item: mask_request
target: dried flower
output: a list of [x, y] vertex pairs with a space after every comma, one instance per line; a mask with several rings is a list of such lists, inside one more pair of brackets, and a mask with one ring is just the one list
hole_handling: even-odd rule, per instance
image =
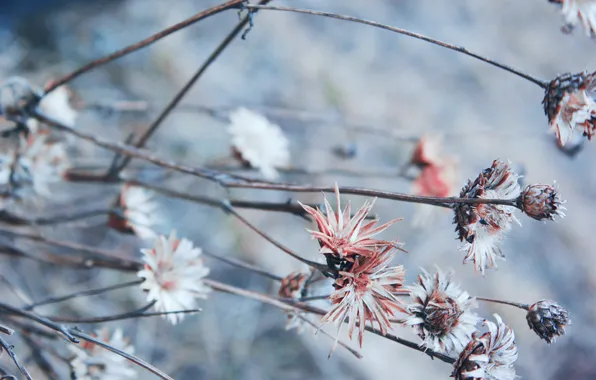
[[14, 167], [13, 180], [19, 185], [30, 184], [34, 192], [40, 195], [47, 196], [51, 195], [49, 188], [51, 184], [58, 182], [62, 179], [63, 174], [68, 167], [67, 154], [63, 145], [57, 142], [48, 142], [48, 133], [40, 132], [35, 134], [33, 132], [26, 137], [21, 137], [17, 156], [18, 160]]
[[307, 274], [298, 272], [293, 272], [287, 276], [282, 279], [278, 294], [280, 297], [285, 298], [299, 299], [304, 295], [300, 294], [303, 292], [305, 283], [308, 276]]
[[145, 189], [137, 186], [127, 184], [122, 187], [118, 203], [122, 211], [124, 218], [116, 214], [110, 214], [109, 226], [121, 232], [128, 233], [133, 233], [143, 239], [151, 240], [157, 237], [157, 233], [152, 229], [159, 223], [158, 204], [152, 198], [152, 194]]
[[[168, 312], [192, 309], [196, 308], [196, 298], [206, 298], [211, 289], [201, 280], [209, 274], [209, 269], [204, 266], [201, 256], [203, 251], [186, 239], [177, 239], [173, 230], [168, 238], [162, 235], [158, 237], [155, 247], [151, 249], [142, 249], [144, 265], [144, 269], [138, 272], [138, 276], [145, 280], [141, 285], [142, 289], [148, 291], [147, 301], [156, 301], [155, 308], [161, 312]], [[183, 314], [175, 313], [165, 316], [173, 325], [183, 319]]]
[[58, 122], [69, 127], [74, 127], [77, 116], [77, 111], [70, 105], [70, 92], [68, 88], [64, 86], [60, 86], [42, 98], [39, 104], [39, 107], [43, 114], [44, 114]]
[[[484, 273], [486, 268], [496, 268], [495, 259], [499, 257], [504, 258], [499, 245], [504, 235], [511, 227], [512, 222], [519, 222], [514, 215], [515, 207], [503, 205], [487, 204], [459, 204], [454, 207], [455, 213], [454, 221], [460, 240], [466, 244], [461, 249], [467, 251], [464, 262], [474, 261], [476, 271]], [[520, 196], [519, 176], [504, 162], [495, 160], [490, 168], [486, 169], [473, 182], [469, 180], [460, 193], [461, 198], [475, 199], [479, 198], [494, 199], [514, 199]]]
[[550, 344], [556, 341], [556, 338], [565, 334], [565, 327], [570, 324], [569, 312], [561, 306], [553, 301], [547, 300], [541, 300], [530, 306], [526, 315], [526, 319], [530, 328], [541, 338], [545, 340]]
[[470, 340], [472, 335], [476, 329], [476, 325], [479, 319], [470, 309], [477, 307], [475, 299], [470, 297], [467, 292], [461, 291], [457, 285], [451, 282], [452, 273], [445, 274], [438, 269], [437, 274], [431, 275], [424, 271], [418, 278], [418, 284], [408, 288], [412, 302], [406, 306], [406, 311], [408, 315], [405, 324], [412, 327], [424, 342], [425, 346], [434, 350], [444, 352], [461, 351]]
[[340, 271], [334, 283], [335, 290], [330, 298], [334, 306], [322, 319], [323, 322], [334, 322], [338, 327], [338, 335], [345, 320], [347, 319], [350, 339], [358, 322], [358, 339], [361, 347], [367, 321], [372, 325], [377, 324], [382, 334], [386, 334], [391, 327], [389, 319], [394, 317], [396, 311], [404, 311], [402, 302], [396, 297], [400, 294], [406, 294], [408, 290], [402, 289], [406, 270], [401, 266], [387, 267], [394, 255], [392, 246], [387, 246], [381, 251], [377, 251], [375, 255], [357, 260], [353, 264], [349, 271]]
[[596, 132], [596, 103], [592, 95], [596, 88], [595, 73], [589, 74], [585, 72], [583, 73], [573, 74], [567, 73], [559, 76], [550, 82], [545, 91], [545, 95], [542, 102], [552, 130], [554, 130], [560, 146], [564, 146], [572, 137], [575, 128], [583, 129], [583, 133], [590, 139]]
[[[70, 345], [68, 346], [75, 356], [70, 362], [71, 366], [71, 376], [73, 380], [125, 380], [137, 378], [137, 372], [131, 366], [131, 362], [125, 358], [117, 354], [103, 348], [91, 342], [85, 342], [78, 345]], [[123, 335], [122, 330], [118, 328], [113, 333], [111, 338], [107, 329], [102, 329], [97, 332], [97, 338], [113, 347], [129, 354], [134, 354], [134, 348]]]
[[574, 29], [577, 24], [581, 22], [582, 26], [587, 37], [596, 37], [596, 1], [592, 0], [549, 0], [549, 2], [556, 3], [561, 5], [561, 11], [564, 17], [565, 23], [562, 28], [563, 32], [569, 33]]
[[[299, 299], [305, 295], [306, 291], [305, 284], [309, 274], [297, 272], [293, 272], [282, 279], [280, 287], [278, 291], [278, 295], [283, 298]], [[302, 312], [287, 312], [286, 330], [297, 329], [298, 333], [302, 333], [304, 328], [304, 322], [300, 316], [304, 316]]]
[[550, 185], [542, 184], [534, 184], [526, 187], [523, 191], [519, 200], [520, 207], [528, 216], [537, 220], [546, 220], [544, 219], [554, 220], [554, 216], [564, 217], [565, 215], [563, 211], [566, 208], [561, 204], [565, 203], [561, 198], [555, 187]]
[[308, 230], [313, 238], [318, 239], [321, 253], [353, 262], [355, 257], [360, 256], [370, 257], [380, 248], [386, 246], [397, 246], [395, 242], [373, 239], [373, 236], [385, 230], [400, 219], [396, 219], [376, 227], [377, 219], [370, 221], [363, 225], [365, 219], [372, 208], [376, 199], [371, 202], [365, 202], [355, 215], [351, 218], [351, 205], [349, 201], [342, 213], [341, 209], [339, 189], [335, 183], [335, 190], [337, 210], [334, 211], [325, 196], [324, 201], [326, 216], [322, 211], [300, 203], [304, 210], [314, 218], [317, 224], [318, 231]]
[[264, 116], [244, 108], [240, 108], [230, 113], [230, 119], [231, 123], [228, 130], [232, 137], [232, 145], [240, 155], [242, 159], [249, 163], [251, 167], [259, 169], [265, 178], [272, 180], [277, 178], [278, 174], [275, 168], [283, 167], [290, 164], [289, 142], [278, 125], [270, 123]]
[[438, 164], [441, 162], [440, 155], [439, 157], [441, 143], [440, 139], [430, 135], [425, 135], [420, 138], [417, 144], [411, 157], [410, 162], [414, 165], [421, 167]]
[[498, 324], [485, 320], [484, 324], [488, 327], [489, 331], [480, 336], [478, 333], [474, 333], [472, 339], [463, 350], [454, 365], [454, 370], [451, 376], [458, 380], [472, 379], [487, 380], [514, 380], [516, 376], [513, 365], [518, 356], [514, 333], [512, 329], [504, 324], [499, 315], [493, 314]]

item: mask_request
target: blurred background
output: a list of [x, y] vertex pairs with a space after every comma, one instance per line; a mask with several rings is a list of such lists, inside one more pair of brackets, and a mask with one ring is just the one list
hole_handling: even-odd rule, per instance
[[[441, 211], [421, 227], [413, 225], [415, 206], [379, 199], [374, 210], [382, 220], [404, 218], [382, 235], [390, 240], [397, 235], [408, 252], [396, 258], [408, 271], [408, 282], [414, 281], [420, 268], [454, 269], [456, 281], [473, 295], [529, 303], [545, 298], [555, 300], [570, 309], [573, 322], [566, 335], [550, 347], [528, 328], [523, 310], [483, 303], [478, 312], [486, 318], [497, 311], [515, 330], [519, 349], [518, 374], [525, 379], [596, 379], [596, 244], [593, 240], [596, 188], [596, 148], [590, 143], [573, 159], [558, 151], [541, 106], [543, 91], [532, 83], [464, 55], [400, 35], [354, 23], [282, 12], [260, 12], [246, 40], [235, 40], [193, 88], [182, 104], [227, 109], [244, 106], [261, 112], [280, 125], [290, 139], [293, 166], [310, 170], [347, 169], [359, 172], [382, 171], [395, 174], [407, 162], [414, 146], [409, 137], [431, 134], [443, 137], [443, 151], [459, 162], [458, 188], [497, 158], [510, 161], [526, 183], [557, 183], [569, 209], [564, 220], [544, 224], [519, 215], [523, 227], [514, 228], [502, 247], [508, 259], [484, 277], [474, 274], [473, 264], [463, 265], [450, 213]], [[366, 336], [361, 361], [340, 348], [327, 360], [332, 343], [326, 336], [284, 330], [285, 316], [276, 309], [233, 296], [214, 294], [200, 305], [204, 311], [173, 327], [161, 318], [119, 322], [136, 347], [136, 354], [178, 379], [447, 379], [451, 366], [376, 336]], [[561, 73], [596, 69], [596, 45], [578, 29], [571, 35], [562, 35], [560, 9], [544, 0], [517, 1], [511, 0], [381, 0], [365, 1], [275, 0], [275, 5], [289, 5], [352, 15], [403, 28], [461, 46], [547, 80]], [[3, 0], [0, 4], [0, 72], [3, 77], [20, 75], [41, 86], [91, 60], [141, 39], [213, 5], [219, 1], [105, 0]], [[148, 100], [151, 110], [143, 113], [80, 112], [77, 126], [112, 140], [123, 140], [131, 132], [140, 133], [237, 23], [238, 13], [230, 10], [177, 33], [141, 51], [90, 72], [70, 84], [77, 98], [87, 103], [126, 100]], [[173, 228], [207, 250], [253, 262], [281, 276], [302, 268], [251, 231], [215, 209], [158, 196], [163, 215], [162, 233]], [[172, 113], [148, 145], [159, 154], [190, 165], [200, 165], [229, 156], [230, 144], [226, 119], [184, 109]], [[69, 292], [72, 287], [89, 288], [133, 280], [133, 276], [110, 271], [68, 269], [0, 257], [3, 276], [22, 287], [34, 300]], [[145, 296], [135, 288], [40, 309], [46, 314], [91, 316], [121, 313], [142, 306]], [[303, 229], [311, 226], [293, 215], [242, 210], [242, 214], [283, 243], [313, 259], [318, 248]], [[98, 247], [126, 249], [134, 255], [141, 242], [107, 230], [102, 220], [82, 225], [47, 228], [43, 231]], [[395, 175], [374, 176], [326, 174], [313, 175], [285, 174], [284, 181], [320, 185], [340, 184], [411, 193], [412, 182]], [[57, 192], [55, 208], [110, 204], [119, 190], [64, 183]], [[275, 283], [211, 260], [213, 278], [259, 291], [276, 292]], [[195, 194], [222, 195], [221, 189], [207, 182], [175, 174], [167, 177], [169, 187]], [[321, 194], [297, 194], [232, 190], [233, 195], [244, 199], [282, 201], [291, 198], [318, 203]], [[111, 155], [81, 142], [76, 163], [108, 164]], [[349, 159], [333, 152], [347, 148], [357, 153]], [[163, 179], [149, 169], [139, 174], [150, 180]], [[405, 329], [397, 334], [418, 342], [418, 338]], [[359, 206], [365, 199], [345, 197]], [[152, 378], [140, 370], [140, 379]], [[80, 325], [86, 331], [98, 326]]]

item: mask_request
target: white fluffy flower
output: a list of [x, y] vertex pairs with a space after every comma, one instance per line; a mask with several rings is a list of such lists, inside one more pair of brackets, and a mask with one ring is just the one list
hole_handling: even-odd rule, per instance
[[[73, 380], [128, 380], [137, 378], [137, 373], [131, 366], [131, 362], [125, 358], [93, 343], [88, 342], [84, 342], [79, 345], [69, 345], [68, 347], [75, 356], [70, 361]], [[108, 329], [103, 329], [97, 332], [97, 339], [105, 342], [111, 346], [129, 354], [133, 354], [134, 348], [123, 336], [122, 330], [118, 328], [114, 332], [110, 338]]]
[[[461, 249], [467, 252], [463, 263], [474, 262], [476, 270], [484, 274], [485, 269], [497, 267], [495, 261], [497, 257], [504, 258], [499, 242], [503, 239], [505, 233], [510, 230], [513, 222], [520, 223], [514, 215], [515, 207], [503, 205], [485, 204], [458, 204], [455, 208], [455, 216], [454, 220], [459, 239], [465, 243]], [[510, 200], [518, 198], [521, 194], [521, 189], [519, 183], [519, 177], [508, 165], [501, 161], [495, 160], [490, 168], [486, 169], [478, 176], [474, 182], [469, 181], [460, 193], [460, 197], [473, 199], [477, 198]]]
[[594, 37], [596, 34], [596, 1], [592, 0], [549, 0], [552, 2], [561, 4], [561, 11], [563, 15], [565, 23], [563, 27], [563, 32], [570, 32], [580, 22], [584, 30], [585, 35], [589, 37]]
[[[156, 301], [155, 308], [161, 312], [167, 312], [193, 309], [197, 307], [196, 298], [206, 298], [211, 289], [201, 281], [209, 274], [209, 269], [204, 266], [201, 256], [203, 251], [186, 239], [177, 239], [173, 230], [168, 239], [161, 234], [158, 238], [154, 248], [141, 250], [145, 264], [144, 269], [138, 272], [138, 276], [145, 280], [141, 285], [142, 289], [148, 291], [147, 301]], [[183, 319], [183, 313], [167, 314], [166, 317], [174, 325]]]
[[424, 346], [440, 352], [460, 352], [470, 340], [472, 335], [476, 329], [476, 325], [479, 319], [470, 309], [477, 307], [475, 299], [470, 297], [467, 292], [461, 291], [457, 285], [451, 282], [452, 273], [445, 274], [438, 270], [436, 274], [432, 275], [424, 271], [418, 278], [418, 283], [408, 288], [412, 302], [406, 306], [407, 317], [405, 324], [413, 327], [415, 331], [424, 341]]
[[485, 320], [484, 324], [488, 327], [489, 331], [479, 337], [475, 332], [473, 338], [462, 352], [454, 365], [454, 370], [452, 375], [457, 380], [471, 379], [488, 380], [513, 380], [517, 377], [513, 366], [518, 357], [518, 354], [513, 330], [509, 327], [505, 325], [499, 315], [494, 314], [497, 323], [495, 323]]
[[145, 189], [137, 186], [125, 185], [121, 191], [120, 202], [126, 221], [126, 226], [133, 230], [136, 235], [143, 239], [151, 240], [157, 237], [157, 233], [152, 228], [159, 223], [158, 204], [152, 198], [152, 194]]
[[245, 108], [239, 108], [229, 114], [231, 123], [228, 130], [232, 137], [232, 145], [241, 156], [241, 158], [249, 163], [251, 167], [258, 168], [264, 177], [271, 180], [277, 178], [278, 174], [275, 168], [287, 166], [290, 162], [289, 143], [283, 132], [279, 126], [270, 122], [263, 116]]
[[42, 98], [39, 104], [39, 107], [42, 112], [49, 117], [69, 127], [74, 127], [77, 116], [77, 111], [70, 105], [70, 94], [68, 89], [64, 86], [60, 86]]

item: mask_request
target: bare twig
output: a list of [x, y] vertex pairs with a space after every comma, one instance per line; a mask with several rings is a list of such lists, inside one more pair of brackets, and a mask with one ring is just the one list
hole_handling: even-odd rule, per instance
[[[141, 137], [135, 145], [138, 148], [143, 147], [146, 142], [159, 127], [165, 119], [178, 104], [192, 87], [202, 76], [209, 67], [248, 24], [250, 15], [248, 15], [241, 20], [238, 24], [209, 56], [205, 62], [183, 87], [173, 98]], [[126, 167], [132, 158], [131, 156], [126, 156], [120, 165], [110, 174], [116, 176]], [[262, 0], [259, 4], [266, 5], [271, 0]]]
[[34, 303], [29, 305], [24, 308], [26, 310], [31, 310], [37, 307], [49, 304], [61, 302], [76, 298], [96, 295], [108, 292], [114, 290], [137, 285], [141, 284], [144, 280], [137, 280], [129, 282], [96, 289], [80, 291], [70, 294], [58, 297], [53, 297], [40, 301]]
[[32, 312], [24, 310], [18, 308], [4, 303], [0, 303], [0, 309], [6, 313], [17, 315], [31, 320], [37, 323], [45, 326], [62, 334], [69, 340], [74, 343], [80, 342], [71, 333], [67, 327], [54, 322], [44, 317], [38, 315]]
[[408, 31], [404, 29], [393, 27], [383, 24], [350, 16], [312, 10], [283, 7], [249, 4], [245, 4], [245, 7], [250, 10], [268, 10], [292, 12], [325, 17], [358, 23], [367, 25], [387, 30], [418, 39], [467, 55], [509, 72], [525, 79], [535, 84], [544, 89], [548, 86], [548, 82], [534, 77], [510, 66], [503, 64], [470, 51], [463, 47], [457, 46], [444, 42], [416, 33]]
[[0, 338], [0, 347], [5, 350], [19, 370], [27, 379], [32, 380], [31, 376], [24, 366], [21, 364], [13, 350], [14, 346], [13, 346], [9, 344], [1, 337]]
[[167, 374], [143, 360], [133, 355], [127, 353], [112, 346], [107, 343], [93, 337], [80, 331], [73, 330], [72, 333], [73, 335], [82, 339], [96, 344], [112, 352], [125, 358], [130, 361], [154, 374], [162, 379], [169, 380], [175, 380]]
[[516, 307], [521, 309], [528, 310], [530, 306], [530, 305], [526, 304], [518, 303], [510, 301], [506, 301], [487, 298], [481, 297], [475, 297], [476, 299], [481, 301], [495, 303], [507, 305]]
[[51, 83], [46, 89], [46, 94], [52, 91], [58, 87], [91, 70], [129, 54], [147, 46], [171, 34], [209, 17], [229, 9], [237, 8], [242, 4], [244, 0], [231, 0], [224, 3], [208, 9], [197, 14], [185, 20], [163, 30], [143, 40], [115, 52], [107, 56], [95, 60], [59, 79]]

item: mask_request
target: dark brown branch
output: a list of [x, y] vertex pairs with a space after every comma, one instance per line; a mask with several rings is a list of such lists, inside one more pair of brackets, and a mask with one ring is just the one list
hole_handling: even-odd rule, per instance
[[216, 255], [203, 249], [203, 253], [205, 256], [213, 258], [217, 260], [236, 267], [248, 270], [252, 272], [267, 278], [277, 281], [281, 281], [283, 278], [267, 271], [263, 269], [230, 257], [231, 258]]
[[231, 0], [201, 12], [183, 21], [165, 29], [143, 40], [115, 52], [107, 56], [95, 60], [65, 76], [51, 83], [46, 89], [46, 94], [79, 76], [100, 66], [115, 60], [149, 45], [169, 35], [197, 22], [229, 9], [237, 8], [242, 4], [244, 0]]
[[472, 57], [514, 74], [527, 80], [535, 84], [544, 89], [548, 86], [548, 82], [534, 77], [510, 66], [503, 64], [470, 51], [466, 48], [454, 45], [441, 41], [416, 33], [408, 31], [404, 29], [393, 27], [383, 24], [350, 16], [342, 15], [326, 12], [286, 7], [280, 7], [261, 5], [246, 4], [245, 7], [250, 10], [270, 10], [291, 12], [317, 16], [321, 16], [341, 20], [359, 23], [387, 30], [431, 43]]
[[28, 218], [13, 214], [5, 210], [0, 211], [0, 220], [8, 224], [21, 226], [26, 225], [36, 225], [40, 226], [71, 222], [81, 219], [113, 213], [119, 209], [98, 209], [94, 210], [84, 211], [72, 214], [58, 215], [47, 217]]
[[44, 317], [38, 315], [32, 312], [24, 310], [18, 308], [4, 303], [0, 303], [0, 309], [6, 313], [17, 315], [31, 320], [37, 323], [45, 326], [62, 334], [69, 340], [74, 343], [80, 342], [75, 338], [71, 332], [66, 326], [60, 325]]
[[476, 299], [481, 301], [495, 303], [507, 305], [516, 307], [527, 311], [529, 309], [530, 305], [508, 301], [499, 300], [481, 297], [475, 297]]
[[[174, 162], [165, 160], [145, 151], [117, 142], [111, 142], [64, 125], [36, 111], [33, 116], [37, 117], [41, 121], [58, 129], [74, 135], [110, 150], [145, 160], [159, 166], [201, 178], [213, 181], [227, 188], [247, 188], [267, 190], [275, 190], [301, 192], [327, 192], [334, 193], [334, 187], [323, 187], [269, 182], [250, 179], [240, 176], [200, 167], [194, 168], [178, 164]], [[352, 187], [341, 187], [340, 192], [347, 194], [361, 195], [414, 203], [426, 204], [449, 208], [455, 204], [494, 204], [518, 207], [515, 199], [510, 200], [498, 199], [485, 199], [477, 198], [473, 199], [452, 197], [434, 197], [416, 196], [407, 194]]]

